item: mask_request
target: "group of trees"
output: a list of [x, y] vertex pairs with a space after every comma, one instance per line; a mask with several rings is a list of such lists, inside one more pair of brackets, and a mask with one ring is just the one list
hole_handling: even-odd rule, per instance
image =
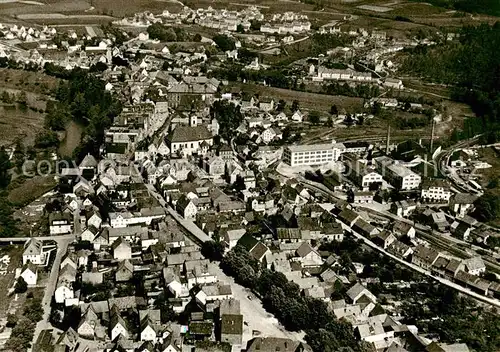
[[311, 49], [313, 54], [317, 55], [321, 53], [325, 53], [326, 50], [338, 47], [343, 47], [351, 43], [353, 39], [346, 36], [331, 34], [325, 34], [315, 33], [311, 38]]
[[[496, 0], [428, 0], [429, 3], [435, 6], [443, 7], [465, 12], [474, 13], [480, 13], [487, 14], [495, 16], [500, 16], [500, 3]], [[417, 2], [420, 0], [412, 0]]]
[[299, 286], [293, 282], [289, 282], [283, 274], [260, 267], [259, 263], [253, 259], [245, 248], [238, 245], [226, 254], [221, 263], [223, 270], [234, 277], [237, 282], [254, 290], [261, 296], [263, 304], [266, 310], [274, 314], [287, 329], [293, 331], [302, 330], [306, 331], [306, 341], [310, 344], [314, 351], [320, 352], [337, 350], [341, 347], [350, 347], [355, 351], [364, 351], [364, 346], [356, 340], [351, 324], [343, 321], [339, 321], [328, 311], [325, 301], [301, 296]]
[[230, 51], [235, 49], [236, 48], [235, 41], [231, 38], [227, 36], [222, 34], [219, 34], [214, 37], [213, 38], [214, 41], [221, 50], [225, 52], [226, 51]]
[[22, 315], [18, 320], [17, 317], [10, 317], [10, 325], [14, 325], [10, 338], [7, 341], [4, 348], [7, 350], [17, 352], [23, 352], [29, 349], [33, 338], [36, 324], [43, 316], [43, 310], [40, 298], [31, 296], [31, 298], [28, 297], [25, 303]]
[[147, 28], [147, 32], [149, 35], [150, 39], [156, 39], [161, 41], [172, 42], [180, 42], [185, 41], [189, 38], [186, 33], [182, 28], [174, 27], [167, 27], [160, 23], [154, 23]]
[[231, 140], [234, 135], [234, 131], [236, 130], [243, 120], [243, 115], [241, 114], [240, 107], [236, 105], [225, 100], [220, 100], [213, 103], [210, 112], [212, 117], [217, 119], [219, 126], [219, 135], [227, 141]]
[[478, 306], [469, 298], [458, 294], [456, 290], [441, 285], [437, 285], [433, 282], [423, 282], [412, 288], [413, 297], [407, 296], [402, 308], [405, 313], [404, 323], [411, 324], [416, 324], [423, 333], [438, 333], [440, 341], [447, 343], [455, 343], [459, 341], [467, 344], [470, 349], [475, 351], [494, 352], [500, 350], [500, 340], [494, 337], [500, 336], [500, 317], [495, 313], [484, 307]]
[[500, 215], [500, 198], [497, 194], [492, 191], [488, 190], [481, 197], [476, 200], [475, 204], [475, 208], [474, 215], [478, 220], [486, 222], [494, 220]]
[[[486, 23], [475, 27], [466, 27], [462, 28], [458, 42], [448, 42], [444, 44], [430, 47], [420, 46], [410, 50], [402, 65], [402, 70], [414, 74], [420, 75], [431, 81], [441, 83], [453, 85], [453, 99], [469, 104], [478, 117], [477, 121], [467, 121], [463, 128], [465, 134], [455, 133], [455, 138], [471, 136], [471, 133], [485, 133], [482, 142], [496, 142], [500, 137], [500, 21], [491, 26]], [[456, 3], [465, 3], [465, 1], [456, 1]]]
[[114, 117], [118, 115], [121, 111], [121, 103], [105, 90], [103, 81], [95, 77], [80, 69], [76, 69], [71, 72], [70, 78], [66, 82], [62, 82], [57, 89], [56, 94], [56, 98], [58, 102], [52, 113], [51, 125], [60, 126], [62, 122], [59, 121], [66, 119], [68, 115], [73, 119], [86, 126], [80, 146], [75, 151], [75, 158], [80, 159], [88, 153], [98, 155], [100, 147], [104, 141], [104, 131], [112, 124]]
[[342, 83], [334, 82], [327, 85], [323, 86], [324, 93], [331, 95], [342, 95], [354, 97], [361, 97], [367, 99], [376, 97], [380, 95], [380, 90], [377, 85], [361, 84], [357, 84], [353, 86], [346, 83], [340, 84]]

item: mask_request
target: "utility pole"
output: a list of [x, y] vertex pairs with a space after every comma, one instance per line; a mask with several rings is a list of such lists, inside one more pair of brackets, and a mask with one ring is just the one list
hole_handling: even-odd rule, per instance
[[390, 126], [389, 124], [387, 132], [386, 149], [386, 154], [389, 155], [390, 141]]
[[433, 117], [432, 119], [432, 125], [431, 134], [430, 149], [430, 153], [432, 157], [433, 149], [433, 145], [435, 130], [435, 121]]

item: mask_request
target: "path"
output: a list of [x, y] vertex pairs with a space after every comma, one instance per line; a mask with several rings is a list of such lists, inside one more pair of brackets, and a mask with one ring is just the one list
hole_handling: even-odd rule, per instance
[[253, 329], [262, 333], [258, 336], [267, 337], [277, 337], [303, 341], [305, 334], [302, 332], [291, 332], [286, 330], [273, 315], [269, 313], [264, 309], [260, 300], [248, 289], [236, 283], [232, 277], [228, 276], [216, 265], [216, 274], [220, 281], [230, 284], [234, 298], [240, 301], [241, 314], [244, 316], [244, 320], [248, 326], [244, 324], [243, 331], [243, 346], [245, 346], [247, 341], [248, 341], [254, 337], [252, 333]]
[[196, 225], [193, 221], [186, 219], [182, 217], [173, 209], [168, 205], [164, 199], [156, 190], [152, 184], [146, 184], [147, 189], [152, 196], [157, 199], [160, 204], [165, 210], [171, 216], [191, 234], [193, 235], [198, 243], [208, 242], [212, 239]]
[[[286, 330], [273, 315], [269, 313], [264, 309], [260, 300], [247, 289], [236, 283], [232, 277], [228, 276], [217, 266], [215, 266], [217, 276], [220, 281], [230, 284], [231, 286], [234, 298], [240, 300], [241, 310], [245, 321], [248, 325], [244, 325], [243, 338], [243, 347], [248, 341], [254, 337], [252, 331], [255, 330], [260, 332], [260, 336], [268, 336], [288, 338], [303, 341], [304, 336], [304, 332], [291, 332]], [[189, 232], [191, 238], [195, 240], [199, 243], [211, 240], [211, 238], [202, 231], [194, 222], [184, 219], [169, 206], [166, 203], [162, 196], [156, 190], [153, 185], [145, 184], [151, 195], [157, 199], [158, 201], [171, 216]], [[250, 300], [248, 296], [252, 297]]]
[[67, 238], [63, 239], [60, 238], [57, 240], [58, 244], [58, 249], [51, 270], [42, 301], [43, 312], [43, 316], [42, 320], [37, 323], [35, 330], [33, 339], [33, 343], [36, 342], [41, 331], [52, 327], [49, 321], [51, 309], [51, 302], [53, 297], [57, 282], [59, 273], [59, 268], [62, 258], [67, 251], [68, 244], [75, 238], [71, 234], [71, 239]]

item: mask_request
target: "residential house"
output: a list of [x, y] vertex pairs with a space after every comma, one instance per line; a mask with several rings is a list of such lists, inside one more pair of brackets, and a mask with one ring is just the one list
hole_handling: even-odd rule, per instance
[[120, 237], [114, 241], [111, 246], [114, 259], [121, 260], [131, 259], [132, 257], [132, 252], [130, 243], [122, 237]]
[[450, 205], [450, 210], [458, 217], [464, 217], [474, 207], [474, 203], [478, 197], [475, 195], [464, 193], [457, 193], [451, 198]]
[[37, 265], [44, 264], [45, 260], [45, 255], [43, 252], [43, 242], [35, 238], [30, 238], [32, 239], [28, 240], [24, 248], [23, 255], [23, 265], [30, 263]]
[[73, 284], [76, 279], [76, 271], [71, 265], [67, 265], [60, 271], [58, 280], [56, 284], [56, 288], [54, 292], [54, 298], [56, 303], [64, 303], [68, 300], [74, 299], [74, 295]]
[[85, 229], [81, 234], [81, 240], [84, 241], [93, 242], [95, 238], [98, 235], [99, 231], [100, 230], [92, 225], [91, 225]]
[[177, 202], [176, 204], [176, 208], [177, 212], [181, 214], [185, 219], [195, 219], [198, 210], [196, 206], [192, 200], [187, 197], [183, 195]]
[[361, 218], [357, 220], [356, 221], [352, 227], [352, 230], [359, 234], [368, 238], [371, 238], [380, 233], [380, 232], [377, 228]]
[[229, 248], [227, 249], [232, 249], [245, 234], [246, 233], [246, 229], [242, 228], [241, 229], [225, 230], [223, 232], [221, 238], [222, 238], [222, 242]]
[[214, 176], [219, 177], [225, 174], [225, 162], [221, 157], [217, 156], [211, 156], [204, 159], [203, 160], [203, 165], [205, 170], [210, 176]]
[[221, 325], [220, 332], [221, 336], [220, 340], [233, 346], [242, 344], [243, 326], [243, 315], [239, 314], [223, 314], [221, 317]]
[[352, 210], [346, 208], [341, 211], [338, 215], [338, 219], [343, 223], [349, 227], [352, 227], [356, 221], [360, 218], [359, 214]]
[[404, 259], [408, 258], [412, 253], [413, 255], [413, 249], [409, 246], [397, 240], [395, 240], [388, 246], [387, 251], [392, 254], [400, 258]]
[[130, 337], [129, 336], [129, 332], [126, 323], [122, 317], [118, 308], [116, 305], [113, 305], [110, 311], [110, 337], [113, 342], [120, 335], [126, 338]]
[[360, 304], [365, 306], [371, 303], [376, 304], [377, 300], [376, 296], [371, 293], [368, 289], [361, 284], [357, 283], [349, 289], [345, 294], [349, 297], [352, 304]]
[[384, 230], [378, 234], [373, 238], [373, 242], [378, 245], [385, 249], [387, 249], [391, 244], [397, 240], [397, 239], [391, 232], [387, 231]]
[[329, 241], [333, 241], [342, 242], [344, 238], [344, 231], [342, 227], [339, 223], [333, 222], [331, 223], [323, 223], [322, 226], [322, 232], [321, 236], [322, 240]]
[[26, 263], [28, 264], [23, 265], [20, 275], [28, 285], [29, 286], [33, 286], [37, 284], [38, 274], [38, 270], [37, 268], [34, 264], [30, 263]]
[[118, 264], [118, 267], [115, 273], [115, 278], [116, 282], [123, 282], [131, 280], [133, 276], [134, 269], [132, 263], [127, 259], [125, 259]]
[[303, 242], [297, 250], [296, 253], [303, 267], [315, 267], [323, 265], [323, 260], [318, 252], [311, 247], [308, 242]]
[[195, 295], [196, 302], [202, 306], [205, 307], [207, 303], [223, 300], [229, 299], [233, 298], [232, 290], [230, 285], [220, 282], [215, 283], [202, 286], [201, 290]]
[[425, 247], [422, 245], [418, 245], [414, 250], [412, 257], [412, 263], [421, 267], [425, 269], [429, 269], [435, 262], [439, 257], [440, 253], [431, 248]]
[[262, 263], [266, 256], [270, 254], [271, 254], [271, 252], [269, 248], [264, 244], [262, 242], [258, 241], [250, 250], [249, 252], [252, 257], [256, 260]]
[[67, 213], [61, 212], [49, 213], [49, 230], [51, 235], [68, 234], [73, 232], [73, 219], [72, 215]]
[[312, 352], [312, 348], [308, 345], [306, 343], [286, 338], [270, 337], [257, 337], [247, 342], [246, 352], [273, 352], [277, 351], [284, 352]]
[[415, 232], [416, 234], [415, 228], [410, 224], [406, 222], [400, 221], [395, 221], [392, 227], [392, 231], [394, 235], [398, 238], [402, 237], [404, 236], [409, 238], [412, 239], [415, 237]]
[[472, 275], [480, 276], [480, 275], [486, 271], [485, 263], [483, 261], [480, 256], [475, 256], [477, 257], [473, 257], [466, 259], [463, 260], [462, 263], [464, 267], [464, 271]]
[[426, 201], [431, 202], [449, 202], [452, 194], [449, 184], [446, 181], [433, 179], [429, 181], [425, 180], [422, 185], [421, 194], [421, 198]]

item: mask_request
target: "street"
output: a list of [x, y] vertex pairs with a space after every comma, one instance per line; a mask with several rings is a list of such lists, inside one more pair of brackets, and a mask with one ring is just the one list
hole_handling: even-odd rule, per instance
[[[261, 336], [268, 336], [288, 338], [303, 341], [304, 336], [304, 332], [292, 332], [288, 331], [279, 323], [275, 317], [265, 311], [260, 300], [247, 289], [236, 283], [232, 277], [228, 276], [216, 265], [216, 272], [217, 276], [220, 281], [231, 285], [232, 291], [234, 298], [240, 301], [242, 314], [246, 323], [243, 328], [243, 346], [248, 341], [254, 337], [252, 331], [259, 331]], [[157, 192], [153, 185], [147, 184], [147, 187], [151, 195], [155, 197], [159, 202], [172, 217], [188, 231], [191, 236], [196, 238], [200, 242], [210, 241], [210, 237], [191, 221], [183, 218], [170, 207], [166, 203], [162, 196]], [[251, 301], [248, 296], [252, 297]]]
[[33, 343], [36, 341], [41, 331], [52, 327], [49, 320], [51, 309], [51, 303], [52, 299], [56, 286], [58, 278], [59, 272], [59, 268], [62, 258], [66, 252], [68, 245], [74, 238], [74, 235], [69, 238], [60, 236], [58, 239], [54, 238], [58, 245], [57, 253], [52, 266], [50, 274], [44, 294], [42, 301], [42, 306], [44, 311], [42, 320], [37, 323], [34, 334]]
[[[240, 301], [241, 313], [244, 317], [244, 321], [249, 325], [244, 324], [243, 331], [243, 346], [254, 337], [251, 331], [256, 330], [260, 332], [262, 337], [270, 336], [275, 337], [286, 338], [303, 341], [305, 334], [302, 332], [291, 332], [286, 330], [273, 315], [267, 312], [263, 307], [260, 299], [253, 294], [250, 290], [236, 283], [232, 277], [228, 276], [217, 266], [216, 269], [216, 274], [220, 281], [230, 284], [234, 298]], [[253, 299], [248, 299], [249, 295]]]

